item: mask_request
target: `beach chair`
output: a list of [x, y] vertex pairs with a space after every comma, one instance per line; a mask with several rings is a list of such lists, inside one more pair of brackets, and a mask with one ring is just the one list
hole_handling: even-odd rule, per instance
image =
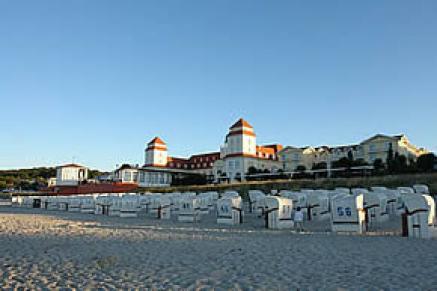
[[370, 191], [375, 192], [384, 192], [388, 190], [388, 188], [383, 186], [372, 186], [371, 188], [370, 186]]
[[351, 194], [351, 192], [349, 188], [343, 187], [338, 187], [334, 189], [335, 194], [336, 193]]
[[428, 186], [423, 184], [417, 184], [413, 186], [413, 190], [414, 188], [415, 193], [422, 194], [430, 194]]
[[90, 214], [94, 214], [96, 205], [95, 204], [95, 198], [92, 196], [85, 196], [80, 198], [81, 201], [80, 206], [80, 212], [83, 213]]
[[220, 198], [227, 198], [240, 197], [239, 193], [237, 191], [229, 190], [231, 191], [226, 191], [223, 193], [222, 193]]
[[387, 205], [387, 197], [384, 193], [376, 192], [369, 192], [363, 194], [364, 198], [365, 220], [366, 228], [367, 230], [371, 229], [377, 229], [379, 226], [379, 224], [388, 220], [388, 215], [386, 207]]
[[199, 201], [197, 198], [190, 195], [183, 195], [183, 197], [179, 200], [180, 206], [179, 204], [178, 221], [183, 222], [196, 222], [200, 220], [200, 216], [199, 209], [200, 211]]
[[243, 222], [243, 217], [244, 213], [242, 207], [242, 200], [240, 196], [236, 197], [225, 197], [217, 200], [217, 223], [221, 224], [234, 225], [239, 224]]
[[352, 188], [351, 190], [351, 194], [354, 195], [364, 194], [369, 193], [369, 190], [365, 188]]
[[265, 193], [259, 190], [250, 190], [248, 191], [249, 201], [249, 210], [252, 214], [254, 212], [260, 215], [264, 214], [264, 198], [266, 197]]
[[413, 188], [409, 187], [397, 187], [397, 189], [400, 193], [401, 194], [414, 194], [415, 192]]
[[160, 219], [170, 219], [171, 217], [171, 202], [170, 198], [164, 195], [160, 197], [159, 201], [159, 205], [157, 213], [157, 218]]
[[78, 197], [72, 197], [70, 198], [69, 199], [68, 211], [70, 212], [80, 212], [81, 207], [80, 209], [81, 199]]
[[339, 195], [333, 198], [331, 202], [332, 211], [331, 212], [331, 228], [333, 232], [353, 232], [361, 234], [365, 231], [365, 221], [364, 198], [362, 194], [357, 196], [347, 195], [348, 196]]
[[315, 220], [322, 221], [330, 219], [330, 210], [329, 203], [330, 205], [329, 191], [325, 190], [317, 190], [307, 196], [307, 209], [308, 207], [307, 216], [307, 220]]
[[134, 218], [138, 216], [138, 213], [140, 209], [139, 196], [140, 195], [134, 195], [126, 194], [128, 195], [124, 195], [121, 197], [122, 201], [121, 200], [120, 217], [123, 218]]
[[283, 197], [291, 199], [293, 202], [293, 209], [295, 210], [299, 207], [303, 213], [304, 215], [304, 219], [308, 221], [308, 202], [307, 200], [308, 196], [314, 194], [314, 190], [312, 190], [306, 189], [305, 192], [303, 192], [281, 191], [280, 195]]
[[265, 210], [265, 216], [266, 228], [273, 229], [291, 229], [294, 225], [293, 221], [291, 217], [293, 209], [293, 201], [287, 198], [274, 196], [267, 196], [264, 198]]
[[98, 195], [95, 201], [95, 214], [98, 215], [109, 215], [109, 210], [111, 203], [110, 197], [107, 195], [100, 195], [99, 197]]
[[422, 194], [426, 201], [428, 206], [428, 225], [430, 226], [434, 226], [435, 224], [435, 201], [431, 196], [426, 194]]
[[116, 217], [120, 217], [120, 213], [122, 206], [122, 197], [116, 196], [110, 196], [106, 199], [108, 199], [109, 203], [108, 215], [111, 216]]
[[403, 199], [405, 211], [402, 215], [402, 235], [406, 237], [425, 238], [430, 238], [430, 234], [428, 222], [429, 216], [429, 211], [427, 202], [425, 198], [421, 195], [404, 195]]
[[46, 203], [47, 201], [46, 208], [46, 209], [51, 211], [58, 210], [58, 198], [53, 196], [52, 197], [48, 197]]

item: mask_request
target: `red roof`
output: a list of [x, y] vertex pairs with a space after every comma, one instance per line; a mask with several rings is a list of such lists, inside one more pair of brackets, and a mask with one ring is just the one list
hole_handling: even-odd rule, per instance
[[258, 148], [262, 150], [263, 149], [268, 149], [273, 150], [274, 153], [278, 152], [283, 149], [283, 146], [279, 144], [270, 144], [272, 145], [267, 145], [257, 146], [257, 150]]
[[248, 122], [241, 118], [239, 120], [230, 127], [230, 129], [238, 128], [242, 127], [253, 128]]
[[163, 140], [158, 137], [155, 137], [155, 138], [151, 140], [148, 144], [148, 145], [155, 144], [159, 144], [166, 145]]

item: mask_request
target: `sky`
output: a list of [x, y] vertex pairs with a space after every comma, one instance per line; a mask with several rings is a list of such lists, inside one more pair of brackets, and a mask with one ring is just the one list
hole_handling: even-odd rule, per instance
[[167, 143], [170, 155], [186, 157], [192, 154], [218, 150], [230, 126], [241, 116], [254, 126], [258, 144], [278, 143], [295, 146], [340, 145], [357, 143], [377, 133], [407, 135], [412, 143], [437, 152], [437, 1], [372, 0], [366, 1], [319, 1], [197, 0], [152, 1], [68, 0], [36, 1], [0, 0], [0, 169], [23, 168], [58, 165], [74, 161], [99, 170], [110, 170], [122, 163], [143, 164], [145, 144], [157, 135]]

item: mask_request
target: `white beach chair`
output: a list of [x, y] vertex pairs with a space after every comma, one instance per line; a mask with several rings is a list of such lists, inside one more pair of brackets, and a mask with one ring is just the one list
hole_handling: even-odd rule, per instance
[[211, 195], [207, 192], [203, 192], [205, 193], [199, 193], [196, 198], [199, 200], [199, 213], [203, 215], [208, 214], [209, 214], [210, 209], [210, 205], [214, 204], [213, 203], [213, 199]]
[[221, 224], [234, 225], [239, 224], [243, 222], [243, 217], [244, 213], [242, 207], [242, 200], [240, 196], [236, 197], [227, 197], [217, 200], [217, 223]]
[[123, 195], [122, 198], [120, 212], [120, 217], [123, 218], [133, 218], [138, 216], [138, 213], [140, 209], [139, 196], [140, 195], [131, 195], [127, 194], [129, 195]]
[[54, 210], [58, 210], [58, 198], [54, 196], [50, 196], [52, 197], [48, 197], [46, 203], [47, 201], [47, 208], [45, 209], [53, 211]]
[[111, 216], [116, 217], [120, 217], [120, 213], [122, 206], [122, 197], [116, 196], [110, 196], [106, 199], [108, 199], [109, 203], [108, 215]]
[[265, 205], [264, 203], [264, 199], [267, 195], [265, 193], [259, 190], [250, 190], [248, 191], [249, 201], [249, 210], [250, 212], [254, 212], [261, 215], [264, 213], [264, 209]]
[[304, 215], [304, 219], [308, 221], [308, 204], [307, 197], [314, 194], [314, 190], [310, 190], [306, 189], [305, 192], [280, 191], [280, 195], [283, 197], [291, 199], [293, 202], [293, 209], [295, 210], [299, 207], [303, 213]]
[[430, 234], [429, 227], [428, 223], [429, 215], [428, 205], [426, 199], [421, 195], [404, 195], [403, 197], [405, 212], [402, 216], [402, 232], [403, 236], [413, 237], [420, 238], [430, 238]]
[[379, 226], [379, 224], [388, 220], [388, 215], [386, 207], [387, 205], [387, 197], [384, 193], [376, 192], [370, 192], [363, 194], [364, 198], [364, 207], [366, 215], [365, 218], [366, 225], [366, 229], [377, 229]]
[[349, 188], [343, 187], [338, 187], [334, 189], [335, 194], [336, 193], [351, 194], [351, 192]]
[[373, 192], [384, 192], [388, 190], [388, 188], [383, 186], [374, 186], [370, 187], [370, 190]]
[[350, 232], [363, 233], [365, 229], [365, 220], [364, 199], [363, 195], [351, 196], [353, 195], [344, 196], [340, 195], [333, 198], [331, 202], [332, 211], [331, 212], [331, 226], [333, 232]]
[[352, 188], [351, 190], [351, 194], [354, 195], [364, 194], [369, 193], [369, 190], [365, 188]]
[[160, 197], [159, 201], [159, 205], [157, 213], [157, 218], [160, 219], [170, 219], [171, 217], [171, 201], [169, 197], [166, 197], [166, 195], [164, 195]]
[[81, 201], [80, 206], [80, 211], [81, 213], [94, 214], [95, 212], [95, 198], [92, 196], [85, 196], [80, 198]]
[[414, 194], [415, 192], [413, 188], [409, 187], [397, 187], [397, 190], [402, 194]]
[[413, 190], [414, 188], [415, 193], [422, 194], [430, 194], [428, 186], [423, 184], [417, 184], [413, 186]]
[[435, 224], [435, 205], [435, 201], [430, 195], [422, 194], [426, 201], [428, 206], [428, 214], [429, 212], [428, 219], [428, 225], [430, 226], [434, 226]]
[[307, 216], [308, 220], [316, 220], [320, 221], [330, 219], [330, 204], [329, 191], [323, 190], [317, 190], [307, 196], [307, 203], [308, 211]]
[[222, 193], [220, 198], [227, 198], [240, 197], [239, 193], [236, 191], [230, 190], [228, 191], [224, 191], [226, 192]]
[[200, 220], [200, 216], [199, 209], [200, 211], [199, 203], [200, 205], [199, 200], [192, 196], [185, 196], [185, 195], [179, 200], [180, 206], [179, 204], [178, 221], [183, 222], [196, 222]]
[[69, 199], [68, 211], [70, 212], [80, 212], [80, 208], [81, 200], [79, 197], [75, 196], [70, 198]]
[[291, 217], [293, 209], [293, 201], [290, 199], [282, 197], [271, 196], [267, 196], [264, 198], [265, 210], [266, 227], [270, 229], [291, 229], [294, 225], [293, 221]]

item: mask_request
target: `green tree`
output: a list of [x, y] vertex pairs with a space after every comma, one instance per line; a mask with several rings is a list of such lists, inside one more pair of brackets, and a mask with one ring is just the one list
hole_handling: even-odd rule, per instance
[[350, 168], [352, 165], [351, 159], [344, 157], [336, 161], [333, 161], [332, 164], [332, 168]]
[[419, 171], [425, 172], [429, 172], [433, 171], [437, 160], [436, 156], [432, 153], [428, 153], [430, 154], [425, 154], [418, 157], [417, 162], [417, 167]]
[[259, 173], [259, 171], [256, 167], [252, 166], [251, 165], [248, 169], [247, 174], [249, 175], [253, 175]]
[[348, 159], [351, 161], [355, 160], [354, 159], [354, 157], [352, 152], [351, 149], [348, 153]]

